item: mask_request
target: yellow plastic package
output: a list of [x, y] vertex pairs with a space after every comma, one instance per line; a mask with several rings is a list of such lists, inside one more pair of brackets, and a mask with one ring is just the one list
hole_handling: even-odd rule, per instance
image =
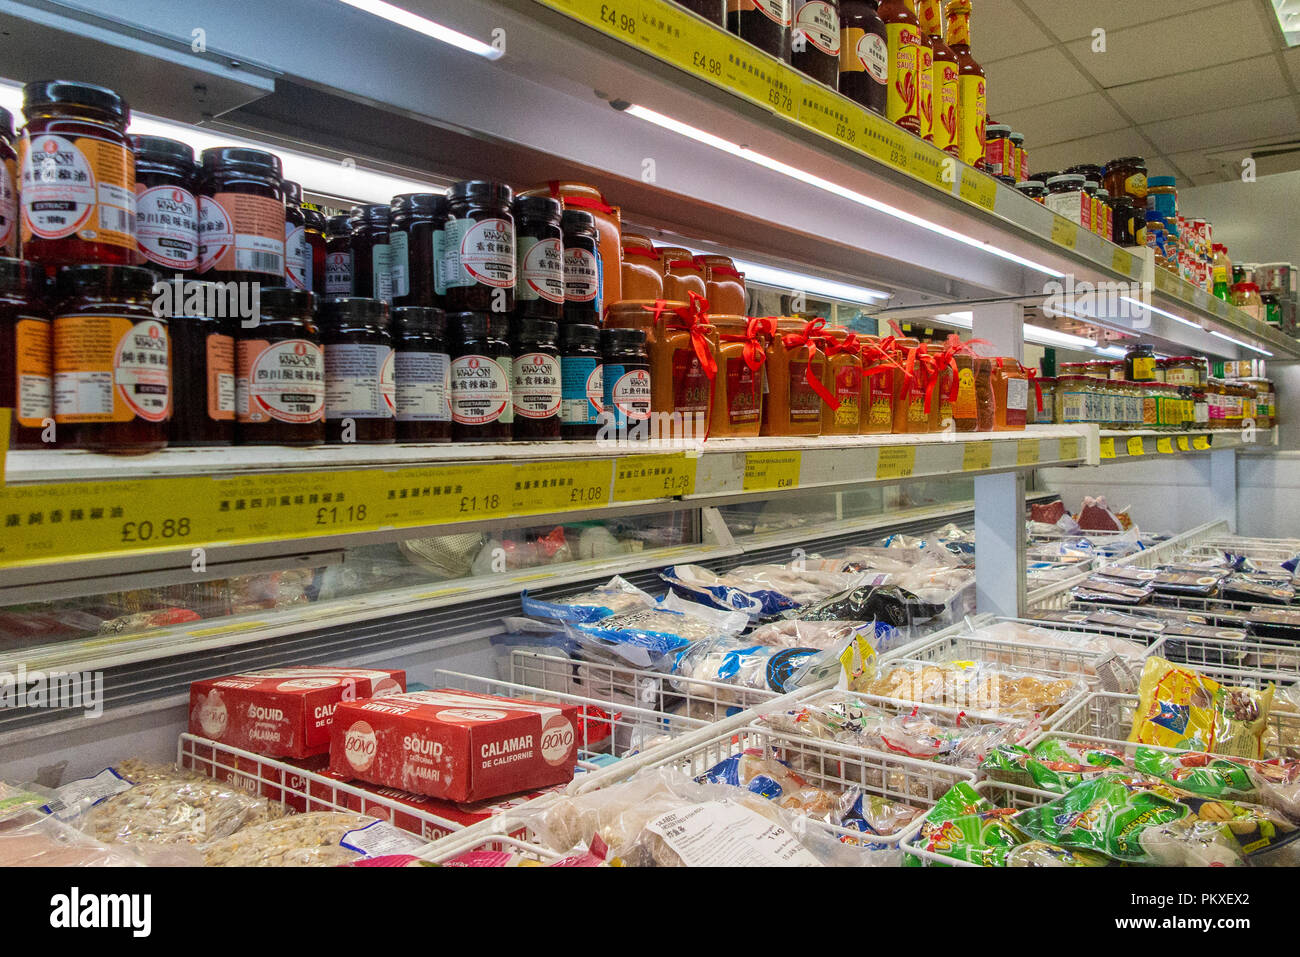
[[1274, 691], [1272, 686], [1263, 691], [1241, 687], [1226, 686], [1185, 666], [1180, 666], [1158, 657], [1146, 659], [1139, 687], [1140, 702], [1135, 712], [1129, 742], [1255, 759], [1260, 758]]

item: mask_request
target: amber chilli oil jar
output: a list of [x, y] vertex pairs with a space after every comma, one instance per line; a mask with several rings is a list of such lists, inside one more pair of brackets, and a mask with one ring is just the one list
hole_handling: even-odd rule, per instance
[[814, 341], [817, 323], [794, 319], [781, 319], [776, 324], [775, 334], [770, 337], [765, 368], [768, 383], [763, 412], [761, 435], [766, 436], [797, 435], [819, 435], [821, 431], [822, 411], [821, 384], [825, 374], [825, 357]]
[[57, 276], [59, 300], [53, 327], [54, 412], [60, 446], [114, 453], [142, 453], [166, 446], [168, 422], [172, 409], [169, 320], [154, 313], [156, 273], [146, 268], [115, 265], [65, 266]]
[[513, 429], [513, 400], [511, 387], [513, 376], [512, 350], [509, 341], [509, 321], [507, 316], [480, 312], [463, 312], [447, 316], [452, 340], [450, 391], [454, 441], [510, 441]]
[[758, 437], [762, 426], [764, 367], [767, 356], [767, 337], [771, 326], [762, 320], [738, 315], [710, 316], [718, 332], [717, 369], [714, 380], [709, 435], [713, 437], [741, 436]]
[[321, 444], [325, 437], [325, 369], [319, 329], [314, 318], [315, 295], [307, 291], [283, 287], [261, 289], [259, 323], [254, 328], [241, 328], [236, 350], [236, 391], [237, 433], [239, 444], [304, 446]]
[[22, 250], [25, 258], [45, 264], [109, 263], [126, 264], [136, 259], [135, 173], [131, 149], [124, 132], [131, 115], [126, 101], [114, 91], [94, 84], [60, 80], [27, 83], [23, 88], [25, 124], [17, 152], [20, 177]]
[[10, 447], [15, 449], [40, 448], [46, 423], [53, 415], [51, 363], [51, 322], [44, 303], [45, 275], [38, 264], [11, 258], [0, 258], [0, 409], [12, 409]]
[[229, 146], [206, 149], [202, 152], [199, 209], [199, 271], [205, 279], [216, 281], [257, 282], [269, 286], [283, 286], [285, 271], [285, 213], [280, 158], [270, 153], [242, 147]]
[[324, 301], [319, 312], [320, 335], [324, 350], [326, 442], [332, 444], [381, 444], [394, 442], [396, 405], [394, 361], [388, 304], [377, 298], [343, 297]]

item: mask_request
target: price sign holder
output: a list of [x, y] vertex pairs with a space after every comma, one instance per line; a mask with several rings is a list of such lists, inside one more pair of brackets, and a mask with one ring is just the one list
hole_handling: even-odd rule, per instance
[[798, 488], [802, 456], [800, 451], [782, 451], [780, 452], [756, 452], [746, 453], [743, 483], [743, 491], [750, 492]]

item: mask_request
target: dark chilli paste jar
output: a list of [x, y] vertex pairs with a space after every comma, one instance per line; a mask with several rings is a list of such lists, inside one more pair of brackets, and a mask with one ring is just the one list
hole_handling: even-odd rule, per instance
[[564, 319], [565, 323], [594, 324], [599, 322], [602, 309], [601, 294], [603, 275], [596, 224], [591, 212], [579, 209], [565, 209], [561, 219], [564, 247], [564, 278], [565, 292]]
[[236, 384], [237, 433], [240, 444], [306, 446], [324, 442], [325, 374], [321, 336], [314, 317], [315, 296], [308, 291], [279, 287], [261, 289], [259, 325], [240, 329], [236, 352], [237, 379]]
[[285, 180], [283, 184], [285, 207], [284, 239], [285, 243], [285, 284], [292, 288], [312, 290], [313, 252], [308, 239], [306, 213], [302, 206], [302, 190], [298, 183]]
[[140, 260], [145, 264], [172, 273], [194, 274], [198, 266], [198, 202], [195, 196], [197, 185], [197, 169], [192, 148], [181, 142], [160, 137], [132, 136], [128, 138], [134, 152], [136, 224], [135, 232]]
[[446, 318], [442, 310], [432, 307], [404, 306], [392, 309], [392, 320], [396, 398], [396, 439], [400, 442], [450, 442], [452, 427], [449, 381], [450, 358], [446, 336]]
[[175, 446], [219, 446], [232, 444], [235, 436], [236, 400], [236, 341], [239, 324], [228, 304], [224, 286], [205, 282], [176, 283], [168, 282], [172, 292], [169, 326], [172, 347], [173, 411], [169, 426], [169, 444]]
[[792, 24], [791, 8], [793, 0], [727, 0], [727, 26], [730, 31], [750, 43], [787, 63], [791, 62]]
[[325, 404], [326, 442], [333, 444], [379, 444], [394, 442], [396, 433], [395, 422], [396, 405], [394, 359], [388, 304], [377, 298], [342, 297], [324, 301], [320, 309], [319, 324], [325, 364]]
[[128, 264], [136, 259], [134, 162], [125, 133], [130, 114], [126, 101], [114, 91], [92, 84], [55, 80], [25, 84], [23, 111], [26, 121], [18, 148], [20, 178], [22, 251], [26, 259], [47, 264], [106, 263]]
[[585, 439], [597, 437], [604, 400], [603, 369], [604, 364], [601, 349], [601, 329], [596, 325], [568, 324], [562, 328], [560, 341], [562, 382], [561, 433], [564, 439]]
[[309, 290], [322, 294], [326, 267], [327, 243], [326, 233], [327, 225], [326, 220], [322, 212], [314, 206], [306, 205], [302, 206], [305, 224], [305, 238], [310, 254], [310, 266], [306, 276]]
[[513, 207], [517, 237], [516, 316], [558, 321], [563, 318], [565, 307], [565, 262], [564, 235], [561, 227], [562, 205], [558, 199], [544, 196], [529, 196], [516, 199]]
[[12, 257], [18, 254], [19, 230], [17, 172], [17, 155], [14, 145], [13, 117], [8, 111], [0, 107], [0, 256]]
[[351, 225], [349, 216], [344, 214], [332, 216], [328, 219], [326, 237], [327, 241], [323, 289], [324, 296], [351, 296], [353, 292], [353, 262], [351, 248]]
[[513, 437], [517, 440], [556, 440], [561, 438], [562, 378], [560, 353], [557, 341], [559, 330], [558, 322], [523, 317], [514, 321], [512, 394], [514, 409]]
[[475, 180], [454, 183], [448, 194], [448, 218], [444, 231], [442, 264], [444, 272], [446, 306], [449, 312], [477, 311], [503, 316], [514, 310], [516, 277], [515, 226], [511, 210], [513, 194], [509, 186], [499, 183]]
[[199, 272], [207, 279], [216, 281], [253, 282], [275, 287], [283, 286], [285, 279], [285, 214], [280, 159], [273, 154], [243, 147], [216, 147], [202, 151], [200, 194], [200, 253]]
[[390, 204], [390, 268], [393, 305], [433, 307], [439, 302], [440, 295], [435, 282], [436, 262], [435, 253], [436, 235], [445, 221], [445, 197], [438, 194], [420, 193], [394, 196]]
[[841, 45], [838, 84], [839, 92], [855, 102], [882, 116], [886, 115], [890, 71], [886, 29], [877, 12], [878, 0], [840, 0]]
[[646, 335], [643, 330], [615, 328], [602, 330], [604, 411], [609, 417], [606, 421], [621, 433], [634, 433], [630, 437], [646, 438], [642, 431], [650, 417], [652, 396], [650, 366], [646, 346]]
[[0, 409], [13, 409], [9, 442], [11, 449], [37, 448], [42, 446], [42, 434], [53, 414], [51, 355], [51, 323], [43, 302], [44, 273], [37, 263], [10, 258], [0, 258]]
[[483, 312], [463, 312], [447, 317], [453, 343], [450, 370], [450, 399], [453, 423], [452, 434], [455, 441], [503, 441], [512, 439], [513, 407], [511, 388], [513, 373], [508, 316]]
[[172, 409], [169, 320], [154, 311], [156, 272], [140, 267], [113, 265], [65, 266], [58, 275], [59, 302], [53, 325], [54, 414], [60, 446], [114, 453], [138, 453], [160, 449], [167, 444], [168, 422]]
[[392, 288], [390, 246], [390, 207], [386, 205], [364, 205], [351, 208], [352, 231], [351, 242], [354, 296], [391, 302]]
[[793, 0], [792, 53], [792, 66], [832, 89], [837, 89], [840, 52], [840, 13], [838, 0]]

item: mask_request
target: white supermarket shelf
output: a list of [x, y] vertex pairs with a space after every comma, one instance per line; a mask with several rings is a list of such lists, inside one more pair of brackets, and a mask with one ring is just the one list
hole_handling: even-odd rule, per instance
[[1140, 458], [1156, 458], [1202, 454], [1213, 451], [1232, 450], [1261, 450], [1276, 446], [1278, 439], [1278, 429], [1273, 428], [1256, 431], [1248, 435], [1236, 430], [1200, 430], [1175, 432], [1150, 430], [1099, 430], [1100, 462], [1104, 464]]

